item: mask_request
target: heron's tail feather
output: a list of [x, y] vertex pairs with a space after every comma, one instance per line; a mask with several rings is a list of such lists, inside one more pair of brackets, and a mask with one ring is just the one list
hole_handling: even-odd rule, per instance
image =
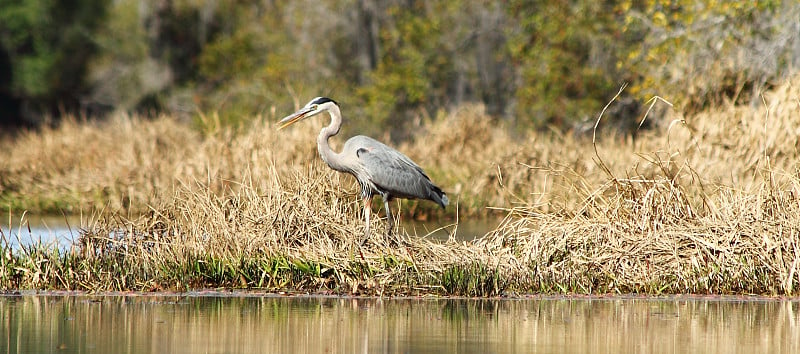
[[442, 191], [438, 186], [432, 185], [432, 188], [431, 199], [439, 205], [444, 209], [449, 203], [448, 197], [447, 197], [446, 193]]

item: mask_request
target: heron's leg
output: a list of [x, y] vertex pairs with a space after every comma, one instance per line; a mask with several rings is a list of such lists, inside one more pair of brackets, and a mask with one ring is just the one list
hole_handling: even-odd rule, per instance
[[369, 237], [370, 231], [370, 222], [371, 206], [372, 196], [364, 196], [364, 215], [366, 224], [365, 227], [365, 235], [363, 240], [359, 243], [363, 246], [366, 242]]
[[387, 227], [386, 232], [387, 236], [391, 236], [394, 226], [394, 220], [390, 207], [392, 197], [384, 197], [383, 199], [386, 212], [387, 220]]

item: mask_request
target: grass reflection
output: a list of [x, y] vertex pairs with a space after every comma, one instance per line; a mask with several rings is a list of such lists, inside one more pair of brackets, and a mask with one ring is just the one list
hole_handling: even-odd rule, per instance
[[459, 353], [514, 352], [631, 352], [800, 352], [800, 303], [796, 301], [742, 301], [734, 299], [714, 300], [676, 298], [662, 299], [625, 298], [604, 299], [565, 298], [513, 300], [459, 299], [386, 299], [329, 297], [214, 296], [0, 296], [1, 350], [9, 353], [46, 352], [55, 350], [109, 352], [210, 352], [428, 352]]

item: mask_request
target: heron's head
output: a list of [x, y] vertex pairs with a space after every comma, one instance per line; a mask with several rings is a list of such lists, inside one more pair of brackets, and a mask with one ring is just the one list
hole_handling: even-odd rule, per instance
[[284, 128], [306, 118], [311, 117], [328, 110], [338, 104], [335, 101], [326, 97], [316, 97], [306, 104], [303, 108], [279, 121], [280, 125], [278, 129], [279, 130]]

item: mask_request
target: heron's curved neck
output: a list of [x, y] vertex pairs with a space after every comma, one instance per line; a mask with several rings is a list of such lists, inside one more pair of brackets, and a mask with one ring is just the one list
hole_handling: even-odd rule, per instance
[[331, 123], [327, 126], [323, 128], [318, 136], [317, 141], [318, 150], [322, 159], [334, 170], [345, 172], [349, 170], [342, 164], [342, 159], [341, 154], [334, 152], [330, 146], [329, 142], [329, 138], [338, 134], [342, 123], [341, 111], [335, 104], [328, 112], [331, 118]]

